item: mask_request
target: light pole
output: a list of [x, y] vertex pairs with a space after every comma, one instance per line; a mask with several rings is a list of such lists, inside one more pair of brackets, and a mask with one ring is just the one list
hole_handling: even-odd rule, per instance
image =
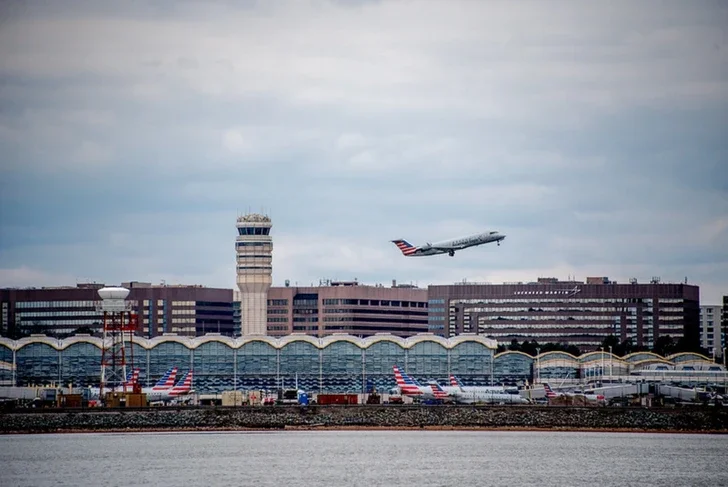
[[613, 366], [612, 353], [612, 346], [609, 346], [610, 358], [610, 380], [612, 380], [613, 371], [612, 364]]
[[540, 347], [536, 347], [537, 354], [537, 358], [536, 356], [537, 361], [536, 374], [536, 382], [540, 384]]

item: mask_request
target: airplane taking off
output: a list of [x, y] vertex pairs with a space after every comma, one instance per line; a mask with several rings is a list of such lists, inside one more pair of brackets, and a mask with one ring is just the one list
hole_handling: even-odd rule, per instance
[[491, 231], [460, 238], [433, 243], [427, 243], [422, 246], [414, 246], [402, 239], [391, 240], [399, 248], [403, 255], [407, 257], [416, 256], [428, 256], [448, 253], [451, 257], [455, 255], [455, 251], [492, 242], [496, 242], [498, 246], [506, 236], [496, 231]]

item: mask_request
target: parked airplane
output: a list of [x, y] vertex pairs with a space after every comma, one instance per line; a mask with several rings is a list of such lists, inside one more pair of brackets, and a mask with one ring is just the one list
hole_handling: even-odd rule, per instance
[[429, 386], [426, 387], [421, 385], [415, 380], [399, 369], [395, 364], [393, 368], [396, 382], [401, 394], [410, 397], [418, 397], [424, 399], [440, 399]]
[[[518, 394], [513, 394], [488, 390], [466, 392], [459, 388], [448, 395], [457, 403], [466, 404], [482, 403], [497, 404], [503, 403], [512, 404], [528, 404], [529, 401]], [[434, 391], [445, 393], [444, 389], [435, 382], [432, 386]]]
[[154, 388], [142, 389], [142, 392], [147, 394], [147, 399], [150, 403], [155, 402], [168, 402], [180, 398], [180, 396], [189, 395], [192, 391], [192, 386], [193, 372], [189, 371], [174, 387], [162, 390], [155, 390]]
[[[142, 388], [141, 392], [149, 394], [153, 392], [170, 390], [174, 387], [177, 370], [178, 370], [176, 366], [169, 369], [161, 379], [152, 387]], [[135, 369], [127, 379], [126, 388], [127, 392], [131, 392], [133, 385], [138, 381], [139, 369]], [[98, 399], [100, 394], [100, 389], [97, 387], [88, 387], [89, 395], [89, 399]], [[111, 391], [111, 388], [105, 388], [105, 391]]]
[[427, 256], [447, 253], [454, 257], [455, 251], [492, 242], [496, 242], [498, 246], [506, 236], [496, 231], [490, 231], [461, 238], [458, 238], [434, 243], [427, 243], [422, 246], [414, 246], [403, 239], [397, 239], [392, 241], [406, 257], [415, 256]]
[[[455, 376], [451, 375], [450, 378], [450, 386], [443, 386], [443, 389], [449, 392], [455, 391], [470, 392], [487, 392], [508, 393], [511, 389], [507, 389], [503, 386], [464, 386], [462, 382]], [[517, 387], [515, 391], [517, 394]]]

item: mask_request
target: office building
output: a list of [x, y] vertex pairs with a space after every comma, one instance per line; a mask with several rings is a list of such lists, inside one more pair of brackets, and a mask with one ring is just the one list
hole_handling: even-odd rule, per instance
[[[188, 336], [194, 336], [208, 332], [218, 332], [224, 335], [233, 335], [233, 319], [232, 290], [183, 285], [157, 285], [135, 281], [120, 284], [131, 291], [126, 301], [132, 302], [132, 309], [137, 315], [139, 326], [138, 335], [149, 337], [170, 333]], [[71, 286], [46, 288], [0, 289], [0, 305], [2, 309], [2, 335], [13, 337], [27, 336], [33, 334], [44, 334], [56, 337], [63, 337], [79, 333], [98, 333], [102, 326], [102, 313], [98, 308], [100, 301], [98, 290], [105, 284], [94, 283]]]
[[707, 350], [710, 355], [719, 359], [722, 358], [723, 350], [725, 343], [722, 331], [723, 311], [723, 307], [719, 305], [700, 305], [700, 337], [701, 347]]
[[576, 345], [583, 350], [596, 350], [607, 336], [614, 335], [622, 342], [630, 340], [633, 345], [653, 347], [659, 336], [668, 336], [677, 341], [683, 338], [686, 346], [699, 346], [699, 288], [693, 285], [660, 283], [657, 277], [649, 283], [640, 284], [634, 279], [627, 283], [616, 283], [605, 277], [590, 277], [585, 281], [560, 281], [555, 278], [539, 278], [536, 282], [492, 284], [462, 283], [440, 286], [429, 286], [428, 291], [429, 331], [445, 337], [450, 337], [463, 333], [473, 333], [493, 338], [501, 344], [508, 344], [514, 339], [520, 341], [556, 342]]
[[281, 336], [293, 333], [301, 333], [321, 337], [336, 333], [353, 335], [362, 337], [374, 335], [378, 333], [390, 333], [397, 336], [406, 337], [427, 331], [427, 289], [422, 289], [409, 285], [398, 285], [394, 281], [391, 287], [362, 285], [355, 281], [327, 281], [318, 286], [308, 287], [271, 287], [268, 294], [268, 334], [272, 336]]

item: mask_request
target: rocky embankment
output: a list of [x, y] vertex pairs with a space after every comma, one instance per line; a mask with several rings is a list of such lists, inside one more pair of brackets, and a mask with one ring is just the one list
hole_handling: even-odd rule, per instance
[[0, 433], [24, 433], [102, 431], [280, 429], [289, 428], [367, 428], [520, 429], [601, 430], [610, 431], [697, 432], [728, 433], [728, 408], [715, 407], [664, 409], [569, 407], [481, 407], [385, 406], [339, 406], [277, 407], [210, 408], [154, 408], [146, 410], [105, 410], [29, 412], [15, 411], [0, 414]]

